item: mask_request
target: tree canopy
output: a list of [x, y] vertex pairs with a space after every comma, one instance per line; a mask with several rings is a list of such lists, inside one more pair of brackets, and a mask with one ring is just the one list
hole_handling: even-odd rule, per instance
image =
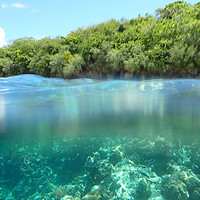
[[157, 10], [154, 16], [146, 14], [144, 17], [139, 16], [135, 19], [128, 20], [122, 19], [119, 21], [112, 19], [110, 21], [86, 28], [80, 28], [76, 31], [72, 32], [65, 37], [49, 38], [45, 38], [38, 40], [31, 38], [23, 38], [15, 40], [11, 44], [0, 49], [0, 76], [7, 76], [28, 73], [32, 73], [44, 76], [63, 77], [67, 78], [76, 77], [131, 77], [140, 75], [155, 76], [197, 77], [200, 73], [200, 4], [192, 5], [182, 1], [177, 1]]

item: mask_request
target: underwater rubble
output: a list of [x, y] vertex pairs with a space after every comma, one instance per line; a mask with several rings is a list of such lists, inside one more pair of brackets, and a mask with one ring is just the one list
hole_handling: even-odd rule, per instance
[[65, 140], [61, 139], [57, 139], [47, 144], [34, 144], [18, 143], [1, 141], [0, 150], [0, 199], [7, 200], [89, 200], [183, 200], [189, 199], [194, 200], [200, 199], [200, 140], [196, 139], [192, 144], [183, 144], [180, 139], [173, 138], [169, 139], [162, 137], [157, 137], [150, 136], [145, 138], [131, 137], [119, 137], [88, 137], [72, 138]]

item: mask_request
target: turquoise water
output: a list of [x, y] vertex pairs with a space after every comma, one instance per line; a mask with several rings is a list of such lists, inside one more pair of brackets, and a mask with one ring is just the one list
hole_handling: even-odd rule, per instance
[[68, 80], [52, 78], [46, 78], [35, 75], [19, 75], [0, 79], [0, 174], [0, 199], [189, 199], [200, 199], [200, 183], [199, 176], [200, 158], [197, 156], [199, 152], [200, 111], [200, 81], [191, 79], [131, 81], [119, 80], [106, 80], [80, 79]]

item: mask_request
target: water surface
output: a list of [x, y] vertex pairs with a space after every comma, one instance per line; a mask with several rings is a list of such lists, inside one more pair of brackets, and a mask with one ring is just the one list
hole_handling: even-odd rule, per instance
[[167, 136], [171, 134], [184, 135], [184, 137], [198, 135], [200, 115], [199, 105], [200, 101], [200, 80], [162, 80], [140, 81], [108, 80], [77, 79], [73, 80], [69, 80], [50, 78], [46, 78], [35, 75], [20, 75], [12, 77], [0, 79], [0, 131], [1, 135], [14, 135], [14, 137], [35, 139], [42, 139], [50, 137], [61, 137], [85, 135], [125, 135], [129, 134], [133, 135], [142, 134], [159, 134]]

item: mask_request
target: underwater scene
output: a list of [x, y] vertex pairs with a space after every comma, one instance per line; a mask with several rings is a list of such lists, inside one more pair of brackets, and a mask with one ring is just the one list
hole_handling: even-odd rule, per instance
[[0, 200], [7, 200], [130, 200], [200, 200], [200, 80], [196, 79], [173, 79], [137, 80], [98, 80], [85, 78], [68, 80], [56, 78], [45, 78], [37, 75], [28, 74], [4, 78], [0, 78]]

